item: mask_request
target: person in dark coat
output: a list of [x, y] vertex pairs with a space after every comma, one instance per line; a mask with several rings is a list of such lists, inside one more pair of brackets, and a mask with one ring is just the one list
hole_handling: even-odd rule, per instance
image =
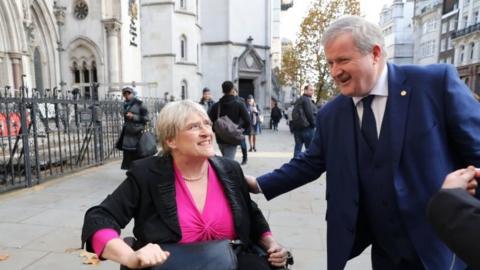
[[[247, 111], [246, 105], [241, 102], [236, 96], [236, 90], [233, 83], [230, 81], [226, 81], [222, 83], [222, 89], [224, 96], [216, 103], [212, 106], [208, 114], [212, 122], [215, 123], [218, 118], [227, 115], [230, 119], [233, 122], [245, 130], [249, 130], [250, 124], [250, 120], [249, 115]], [[224, 141], [217, 136], [216, 136], [217, 143], [223, 156], [228, 158], [234, 160], [237, 146]]]
[[278, 124], [282, 117], [282, 112], [278, 106], [278, 102], [276, 101], [272, 101], [273, 105], [271, 110], [271, 114], [272, 128], [274, 131], [278, 131]]
[[202, 97], [199, 103], [200, 104], [203, 106], [207, 113], [209, 112], [212, 106], [215, 102], [212, 98], [211, 92], [209, 88], [205, 87], [202, 92]]
[[125, 100], [124, 105], [124, 124], [119, 138], [116, 144], [116, 148], [123, 151], [123, 158], [121, 168], [125, 170], [129, 169], [132, 162], [140, 158], [137, 154], [137, 145], [147, 122], [148, 122], [148, 110], [143, 104], [143, 102], [134, 96], [134, 90], [129, 87], [122, 88], [122, 94]]
[[260, 117], [262, 113], [259, 107], [256, 103], [254, 99], [253, 95], [248, 95], [246, 101], [247, 111], [249, 115], [250, 119], [250, 125], [249, 129], [248, 138], [250, 146], [249, 152], [255, 152], [257, 151], [256, 146], [256, 136], [261, 133], [261, 128]]
[[[161, 156], [155, 156], [135, 161], [127, 173], [127, 179], [99, 205], [91, 208], [86, 212], [82, 233], [82, 246], [86, 245], [87, 251], [94, 251], [99, 257], [115, 261], [132, 269], [149, 267], [162, 264], [172, 255], [162, 250], [162, 243], [191, 243], [214, 240], [239, 239], [247, 249], [256, 243], [267, 252], [267, 256], [263, 257], [248, 253], [239, 253], [238, 258], [239, 270], [250, 269], [269, 270], [270, 266], [281, 267], [287, 263], [288, 252], [276, 242], [271, 233], [267, 221], [255, 203], [251, 200], [241, 167], [237, 162], [221, 157], [216, 157], [213, 146], [213, 138], [212, 123], [201, 105], [189, 100], [168, 103], [161, 111], [156, 126], [158, 138], [162, 146], [163, 152]], [[132, 248], [119, 238], [120, 231], [134, 218], [133, 232], [136, 240]]]
[[[317, 113], [317, 109], [315, 104], [312, 98], [314, 93], [314, 89], [312, 85], [308, 84], [304, 86], [304, 91], [302, 96], [297, 99], [294, 106], [298, 106], [302, 107], [306, 119], [308, 123], [308, 126], [300, 127], [295, 127], [296, 123], [293, 122], [293, 130], [295, 143], [294, 150], [294, 157], [298, 157], [302, 151], [302, 147], [305, 146], [306, 151], [309, 147], [311, 142], [314, 135], [316, 123], [315, 122], [315, 118]], [[292, 121], [295, 121], [293, 118]]]
[[[247, 148], [246, 137], [241, 141], [240, 146], [242, 154], [242, 158], [241, 165], [246, 165], [248, 160], [248, 153]], [[244, 98], [238, 95], [238, 92], [236, 88], [235, 90], [235, 94], [234, 94], [241, 104], [244, 104], [246, 107], [246, 102]], [[247, 137], [250, 131], [247, 129], [245, 129], [243, 134]], [[241, 123], [240, 125], [242, 125]]]
[[480, 269], [480, 258], [477, 253], [480, 248], [480, 234], [478, 231], [480, 227], [480, 201], [472, 196], [478, 184], [477, 182], [480, 177], [480, 170], [477, 170], [472, 166], [465, 169], [461, 169], [451, 173], [446, 177], [441, 190], [432, 197], [427, 208], [427, 215], [429, 223], [432, 225], [440, 239], [446, 243], [449, 248], [469, 266], [469, 269]]

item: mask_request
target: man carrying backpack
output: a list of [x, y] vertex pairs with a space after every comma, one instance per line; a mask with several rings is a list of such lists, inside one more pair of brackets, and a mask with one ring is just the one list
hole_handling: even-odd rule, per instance
[[[234, 160], [237, 146], [244, 139], [243, 135], [244, 130], [249, 128], [250, 126], [250, 119], [245, 105], [240, 100], [236, 98], [234, 84], [230, 81], [226, 81], [222, 83], [222, 89], [224, 96], [216, 103], [212, 106], [208, 114], [214, 125], [213, 126], [216, 137], [217, 143], [223, 156], [230, 159]], [[222, 123], [222, 125], [218, 125], [217, 121], [223, 117], [222, 122], [225, 120], [223, 116], [227, 116], [231, 124]], [[233, 129], [231, 126], [232, 124], [236, 126]], [[238, 138], [239, 134], [243, 138]], [[245, 129], [240, 131], [240, 128]]]
[[296, 100], [292, 113], [291, 126], [292, 126], [295, 142], [294, 153], [294, 157], [296, 157], [300, 154], [302, 150], [302, 146], [305, 145], [305, 150], [308, 148], [313, 137], [315, 128], [315, 118], [317, 111], [315, 104], [312, 99], [313, 94], [314, 90], [312, 85], [308, 84], [304, 87], [304, 92], [302, 96]]

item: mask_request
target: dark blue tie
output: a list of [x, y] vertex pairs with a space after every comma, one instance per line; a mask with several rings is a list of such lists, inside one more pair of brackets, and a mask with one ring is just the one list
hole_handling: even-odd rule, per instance
[[376, 145], [378, 141], [377, 131], [375, 118], [371, 106], [371, 104], [375, 96], [374, 95], [370, 95], [362, 99], [363, 105], [363, 111], [361, 131], [368, 145], [373, 152], [375, 152]]

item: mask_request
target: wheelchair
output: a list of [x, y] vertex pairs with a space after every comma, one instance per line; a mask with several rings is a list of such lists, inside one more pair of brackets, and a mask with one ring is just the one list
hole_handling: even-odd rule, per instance
[[[291, 270], [290, 266], [294, 264], [294, 260], [292, 255], [290, 251], [287, 251], [288, 253], [287, 263], [286, 266], [278, 268], [279, 267], [271, 267], [272, 270]], [[262, 248], [258, 246], [254, 246], [254, 252], [259, 256], [267, 256], [267, 254]], [[133, 247], [136, 240], [134, 237], [125, 237], [124, 240], [130, 247]], [[237, 245], [241, 245], [241, 244], [238, 239], [231, 242], [233, 246]], [[127, 267], [122, 265], [120, 265], [120, 270], [132, 270]], [[147, 268], [145, 269], [154, 270], [158, 270], [154, 267], [152, 268]], [[190, 270], [188, 269], [178, 269], [181, 270]], [[209, 270], [207, 269], [200, 269], [203, 270]]]

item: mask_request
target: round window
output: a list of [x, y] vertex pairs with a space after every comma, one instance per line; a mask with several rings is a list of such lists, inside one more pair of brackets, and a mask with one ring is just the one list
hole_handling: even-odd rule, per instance
[[88, 15], [88, 6], [86, 2], [84, 1], [77, 1], [74, 6], [74, 15], [77, 19], [82, 20]]

